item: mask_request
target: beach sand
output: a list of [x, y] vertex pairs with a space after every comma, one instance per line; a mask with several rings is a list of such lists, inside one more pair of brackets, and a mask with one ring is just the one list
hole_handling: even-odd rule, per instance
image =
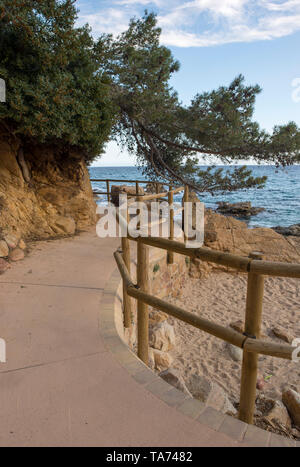
[[[172, 354], [175, 360], [172, 366], [180, 371], [186, 381], [193, 374], [203, 375], [216, 382], [226, 391], [233, 404], [237, 405], [240, 394], [241, 363], [233, 360], [228, 350], [228, 344], [218, 339], [177, 320], [170, 319], [174, 325], [177, 342]], [[189, 279], [184, 286], [178, 299], [169, 298], [169, 301], [190, 311], [217, 323], [227, 326], [238, 320], [244, 320], [247, 285], [247, 276], [217, 272], [204, 279]], [[293, 337], [300, 338], [299, 304], [300, 288], [299, 280], [295, 279], [275, 278], [266, 278], [262, 332], [266, 335], [266, 340], [282, 343], [272, 332], [272, 328], [279, 325], [289, 332]], [[259, 373], [268, 381], [260, 393], [273, 399], [281, 400], [282, 391], [287, 387], [300, 391], [300, 364], [284, 360], [260, 355], [259, 362]]]

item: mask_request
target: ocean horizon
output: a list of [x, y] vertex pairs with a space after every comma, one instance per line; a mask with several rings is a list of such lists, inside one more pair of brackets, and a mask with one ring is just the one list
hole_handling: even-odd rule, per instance
[[[205, 204], [207, 208], [216, 209], [218, 202], [223, 201], [231, 203], [250, 201], [254, 207], [264, 207], [266, 210], [253, 217], [247, 222], [249, 227], [265, 227], [288, 226], [300, 223], [300, 165], [291, 166], [283, 168], [274, 166], [266, 165], [262, 166], [252, 165], [247, 167], [253, 170], [253, 175], [259, 177], [267, 175], [268, 179], [265, 188], [261, 189], [253, 188], [230, 193], [217, 193], [213, 196], [208, 193], [203, 193], [200, 197]], [[149, 178], [144, 176], [141, 168], [134, 166], [115, 166], [111, 167], [90, 167], [89, 171], [92, 179], [133, 180], [137, 179], [142, 180], [146, 180]], [[106, 191], [106, 183], [97, 182], [92, 184], [94, 190]], [[99, 196], [97, 203], [103, 205], [106, 201], [106, 196]], [[175, 202], [181, 202], [182, 195], [175, 196]], [[233, 168], [237, 166], [229, 166], [225, 168]], [[208, 166], [201, 165], [200, 168]], [[122, 183], [116, 182], [117, 185]]]

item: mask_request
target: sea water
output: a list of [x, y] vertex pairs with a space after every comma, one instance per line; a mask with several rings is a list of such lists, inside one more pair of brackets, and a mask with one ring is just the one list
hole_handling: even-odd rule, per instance
[[[254, 176], [259, 177], [266, 176], [269, 178], [264, 189], [250, 189], [229, 193], [217, 193], [213, 196], [207, 193], [199, 195], [200, 199], [204, 202], [207, 208], [216, 209], [218, 201], [225, 201], [231, 203], [250, 201], [254, 207], [262, 207], [267, 210], [251, 218], [248, 222], [249, 227], [258, 227], [289, 226], [295, 224], [300, 223], [300, 166], [293, 166], [285, 168], [277, 168], [273, 166], [251, 166]], [[89, 169], [90, 173], [92, 179], [100, 179], [143, 180], [147, 180], [147, 177], [143, 176], [142, 170], [137, 167], [94, 167]], [[99, 183], [93, 183], [93, 189], [106, 192], [106, 183]], [[107, 201], [105, 196], [99, 196], [98, 203], [103, 204]], [[181, 202], [182, 195], [175, 195], [175, 202]], [[123, 183], [111, 183], [117, 185]]]

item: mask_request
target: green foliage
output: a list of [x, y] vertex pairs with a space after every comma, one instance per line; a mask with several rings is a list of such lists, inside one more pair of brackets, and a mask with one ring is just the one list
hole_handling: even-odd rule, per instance
[[160, 269], [160, 265], [159, 264], [155, 264], [153, 268], [153, 273], [157, 273]]
[[104, 143], [108, 140], [111, 128], [113, 114], [109, 94], [109, 80], [100, 72], [94, 49], [94, 43], [88, 27], [78, 28], [74, 27], [77, 15], [73, 0], [0, 0], [0, 76], [6, 80], [8, 101], [0, 106], [0, 120], [12, 134], [20, 137], [24, 141], [36, 141], [78, 147], [82, 149], [88, 161], [102, 152]]

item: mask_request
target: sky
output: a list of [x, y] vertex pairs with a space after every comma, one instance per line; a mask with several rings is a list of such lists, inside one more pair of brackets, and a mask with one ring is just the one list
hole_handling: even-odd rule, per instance
[[[257, 100], [255, 118], [263, 128], [271, 131], [274, 125], [286, 123], [293, 120], [300, 126], [300, 0], [151, 0], [80, 0], [76, 2], [79, 10], [78, 24], [90, 23], [95, 38], [102, 33], [112, 33], [116, 35], [127, 29], [130, 18], [142, 15], [145, 9], [157, 13], [159, 24], [162, 29], [162, 43], [171, 49], [175, 58], [181, 62], [181, 69], [172, 79], [171, 84], [176, 89], [183, 104], [187, 105], [196, 94], [214, 89], [222, 85], [228, 85], [239, 73], [245, 76], [247, 84], [259, 84], [264, 90]], [[135, 161], [114, 143], [110, 143], [100, 161], [95, 161], [94, 166], [119, 166], [134, 165]]]

